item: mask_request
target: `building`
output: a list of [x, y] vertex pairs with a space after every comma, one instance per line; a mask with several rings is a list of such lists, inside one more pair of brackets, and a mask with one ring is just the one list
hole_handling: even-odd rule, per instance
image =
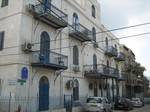
[[[30, 0], [1, 0], [0, 15], [0, 86], [1, 98], [8, 99], [5, 104], [1, 99], [3, 107], [1, 107], [2, 111], [9, 111], [8, 110], [16, 111], [20, 109], [24, 111], [26, 110], [34, 112], [38, 110], [41, 111], [48, 110], [65, 111], [63, 109], [77, 111], [79, 105], [80, 107], [80, 102], [84, 102], [88, 96], [104, 96], [113, 101], [118, 96], [122, 96], [122, 82], [121, 61], [125, 61], [121, 53], [119, 41], [111, 32], [105, 32], [107, 29], [101, 24], [100, 5], [97, 0]], [[98, 32], [102, 32], [104, 33], [96, 33]]]
[[125, 91], [123, 96], [130, 98], [134, 97], [138, 97], [143, 98], [144, 86], [144, 82], [143, 77], [144, 79], [144, 74], [143, 74], [145, 70], [146, 69], [139, 64], [141, 63], [137, 63], [135, 59], [135, 54], [132, 52], [133, 51], [124, 45], [121, 45], [121, 48], [123, 52], [125, 55], [125, 60], [123, 64], [122, 62], [122, 67], [123, 77], [126, 79], [123, 85], [124, 85], [123, 87], [123, 91]]

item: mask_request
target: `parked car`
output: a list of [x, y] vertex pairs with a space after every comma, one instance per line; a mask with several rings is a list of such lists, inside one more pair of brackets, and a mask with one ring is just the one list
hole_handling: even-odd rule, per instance
[[133, 106], [136, 107], [140, 107], [144, 106], [144, 102], [141, 102], [143, 101], [139, 98], [132, 98], [131, 101]]
[[146, 97], [148, 98], [144, 98], [144, 101], [143, 99], [144, 104], [150, 104], [150, 98]]
[[110, 102], [109, 102], [107, 98], [103, 97], [89, 97], [87, 100], [85, 110], [88, 112], [112, 112], [112, 106]]
[[133, 108], [133, 106], [130, 100], [130, 99], [119, 97], [118, 97], [115, 102], [114, 107], [115, 109], [128, 110], [132, 110]]

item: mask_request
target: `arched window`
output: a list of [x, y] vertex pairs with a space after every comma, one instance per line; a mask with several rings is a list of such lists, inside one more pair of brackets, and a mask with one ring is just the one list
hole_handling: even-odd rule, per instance
[[96, 70], [97, 70], [97, 57], [94, 53], [93, 58], [93, 69]]
[[96, 13], [95, 6], [93, 4], [91, 8], [92, 10], [92, 17], [96, 18]]
[[118, 50], [116, 43], [115, 45], [115, 49]]
[[117, 63], [116, 66], [116, 70], [120, 69], [119, 68]]
[[109, 67], [109, 62], [108, 59], [106, 65], [107, 63], [107, 67]]
[[96, 42], [96, 30], [93, 26], [92, 31], [93, 41]]
[[79, 53], [78, 48], [79, 47], [75, 46], [73, 48], [73, 64], [75, 65], [79, 65]]
[[74, 101], [79, 100], [79, 83], [77, 79], [73, 81], [75, 82], [74, 83], [73, 94], [73, 99], [76, 100]]
[[78, 30], [79, 26], [79, 19], [77, 14], [75, 12], [73, 15], [73, 26], [75, 30]]
[[108, 38], [106, 36], [105, 41], [106, 47], [108, 47]]
[[40, 58], [39, 56], [40, 62], [44, 63], [48, 63], [49, 61], [50, 45], [50, 39], [49, 34], [45, 31], [44, 30], [41, 34], [40, 47]]

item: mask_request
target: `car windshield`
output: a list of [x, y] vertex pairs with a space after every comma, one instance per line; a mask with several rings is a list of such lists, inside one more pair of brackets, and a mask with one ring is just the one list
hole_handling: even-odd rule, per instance
[[88, 98], [87, 101], [87, 103], [101, 103], [103, 101], [99, 98], [97, 99], [95, 98]]

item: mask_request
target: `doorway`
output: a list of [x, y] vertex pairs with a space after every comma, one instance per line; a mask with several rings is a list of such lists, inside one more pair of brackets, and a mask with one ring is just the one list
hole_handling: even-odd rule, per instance
[[44, 77], [41, 78], [39, 82], [39, 110], [42, 111], [49, 110], [49, 82], [48, 78], [44, 76]]

